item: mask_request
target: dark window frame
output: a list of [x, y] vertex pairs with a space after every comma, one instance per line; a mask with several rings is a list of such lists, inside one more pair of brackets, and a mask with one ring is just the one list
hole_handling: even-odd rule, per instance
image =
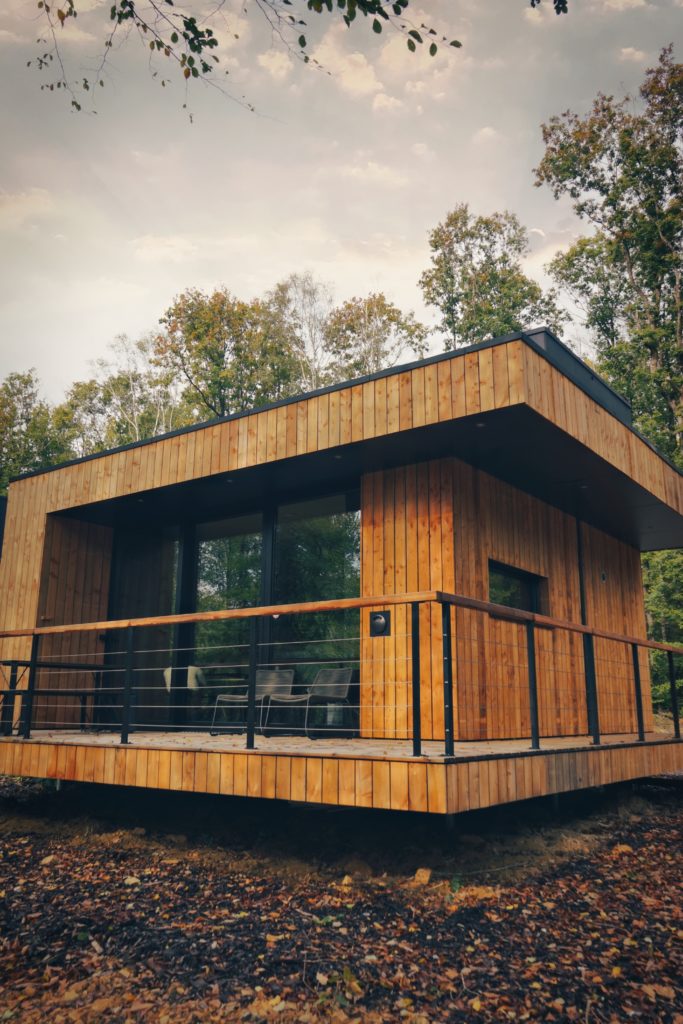
[[[493, 559], [488, 559], [488, 593], [490, 602], [535, 613], [546, 613], [548, 578]], [[531, 607], [522, 606], [494, 600], [491, 593], [491, 576], [492, 572], [523, 584], [529, 588]]]

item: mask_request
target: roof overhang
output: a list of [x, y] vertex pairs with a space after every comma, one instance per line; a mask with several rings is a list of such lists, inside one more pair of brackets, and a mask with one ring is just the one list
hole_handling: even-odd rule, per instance
[[357, 486], [362, 473], [452, 455], [549, 503], [645, 551], [683, 547], [683, 517], [595, 453], [524, 404], [400, 432], [322, 451], [77, 507], [69, 515], [102, 523], [134, 526], [177, 523], [199, 518], [205, 520], [263, 507], [267, 502], [292, 500], [316, 492]]

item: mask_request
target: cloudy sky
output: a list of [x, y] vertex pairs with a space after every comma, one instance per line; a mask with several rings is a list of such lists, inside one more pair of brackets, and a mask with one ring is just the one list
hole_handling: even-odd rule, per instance
[[[396, 33], [374, 34], [356, 25], [349, 31], [328, 18], [310, 15], [309, 42], [325, 73], [295, 61], [272, 38], [253, 0], [227, 0], [216, 30], [225, 37], [220, 53], [230, 96], [196, 84], [186, 93], [179, 81], [163, 89], [150, 73], [145, 52], [135, 37], [111, 53], [105, 88], [98, 91], [96, 112], [71, 113], [63, 96], [40, 91], [41, 76], [25, 64], [39, 52], [34, 43], [41, 28], [35, 0], [3, 0], [0, 16], [0, 260], [0, 375], [36, 366], [47, 398], [58, 401], [71, 382], [89, 375], [89, 361], [105, 355], [108, 343], [120, 332], [135, 337], [153, 328], [176, 294], [190, 286], [207, 290], [222, 283], [242, 298], [254, 297], [293, 271], [307, 270], [332, 283], [338, 300], [380, 289], [401, 306], [429, 319], [416, 280], [429, 261], [427, 234], [457, 202], [468, 202], [476, 213], [512, 209], [532, 232], [528, 272], [541, 278], [544, 263], [581, 230], [569, 207], [533, 185], [532, 169], [542, 154], [539, 124], [564, 109], [585, 111], [598, 90], [619, 95], [635, 89], [663, 45], [673, 41], [679, 60], [683, 54], [683, 0], [570, 0], [570, 15], [555, 17], [549, 0], [534, 12], [521, 0], [432, 0], [424, 3], [424, 19], [463, 41], [463, 49], [442, 48], [436, 58], [410, 54]], [[82, 0], [79, 18], [61, 32], [63, 56], [75, 73], [96, 65], [107, 23], [108, 2]], [[253, 114], [237, 100], [243, 96], [257, 108]]]

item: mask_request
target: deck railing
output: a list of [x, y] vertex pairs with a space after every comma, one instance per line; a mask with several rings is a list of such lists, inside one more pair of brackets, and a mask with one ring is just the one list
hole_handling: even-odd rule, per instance
[[[643, 696], [644, 681], [651, 673], [650, 656], [666, 660], [672, 735], [680, 739], [676, 662], [683, 648], [611, 632], [458, 595], [431, 591], [53, 626], [0, 632], [0, 640], [31, 638], [30, 656], [2, 660], [0, 735], [30, 738], [32, 729], [78, 728], [117, 732], [126, 744], [135, 730], [192, 730], [245, 733], [247, 749], [254, 749], [259, 733], [346, 737], [362, 736], [409, 740], [414, 756], [422, 756], [424, 740], [440, 739], [445, 757], [454, 757], [456, 739], [530, 738], [531, 749], [540, 750], [542, 736], [588, 735], [599, 745], [603, 732], [634, 734], [644, 743], [650, 713]], [[292, 682], [285, 694], [263, 695], [264, 679]], [[332, 667], [340, 670], [336, 676], [319, 672]]]

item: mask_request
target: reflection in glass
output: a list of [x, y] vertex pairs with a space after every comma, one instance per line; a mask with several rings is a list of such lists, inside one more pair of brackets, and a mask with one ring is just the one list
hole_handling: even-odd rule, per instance
[[[255, 606], [261, 603], [262, 586], [261, 573], [263, 539], [262, 532], [262, 517], [258, 514], [200, 524], [197, 529], [197, 560], [196, 611], [208, 611]], [[203, 666], [208, 680], [217, 674], [229, 682], [244, 678], [248, 659], [249, 626], [247, 619], [197, 623], [195, 637], [197, 664]]]
[[539, 611], [539, 586], [541, 582], [541, 578], [529, 573], [491, 561], [489, 561], [489, 600], [494, 603], [523, 610], [535, 612]]
[[[357, 597], [360, 593], [360, 517], [357, 496], [342, 494], [280, 506], [277, 519], [273, 595], [274, 603], [295, 603]], [[355, 610], [323, 612], [281, 617], [271, 626], [272, 661], [279, 663], [297, 662], [297, 679], [301, 685], [310, 684], [319, 668], [331, 662], [357, 661], [359, 648], [359, 611]]]

